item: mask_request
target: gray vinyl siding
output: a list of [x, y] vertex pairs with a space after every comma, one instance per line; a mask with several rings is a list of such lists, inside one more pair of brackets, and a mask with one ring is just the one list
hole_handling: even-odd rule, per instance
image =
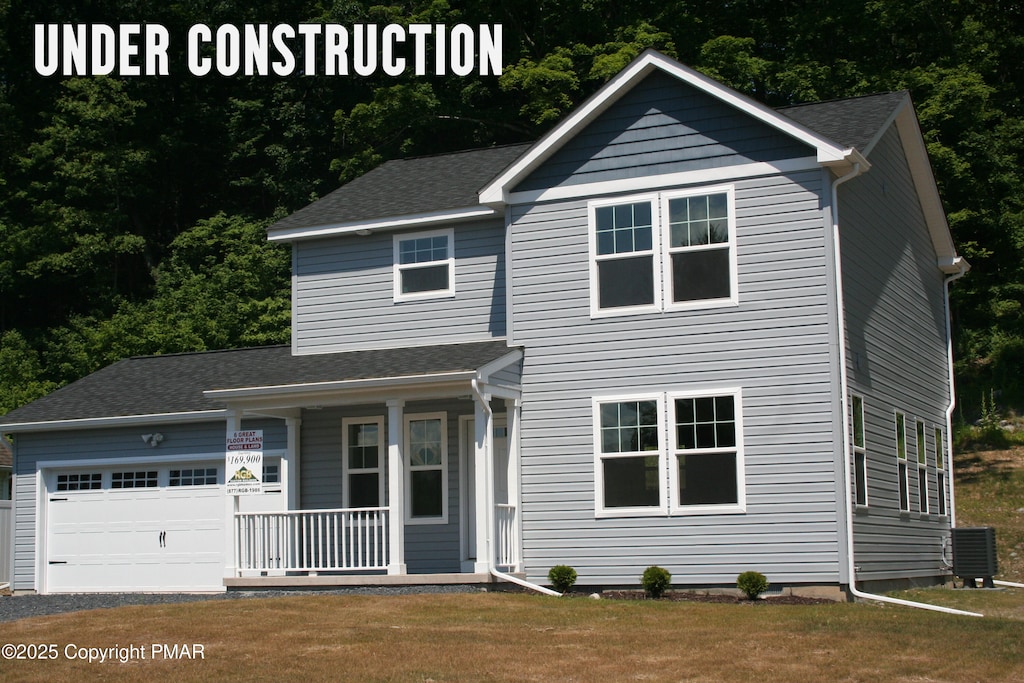
[[[945, 412], [949, 402], [943, 277], [918, 202], [895, 125], [885, 134], [869, 157], [872, 167], [867, 174], [840, 186], [840, 222], [850, 391], [864, 397], [866, 436], [868, 507], [857, 512], [854, 530], [856, 563], [860, 580], [934, 576], [940, 574], [942, 542], [949, 534], [949, 518], [919, 513], [916, 421], [924, 421], [925, 429], [930, 512], [937, 509], [934, 444], [934, 428], [947, 430]], [[895, 428], [895, 411], [906, 414], [910, 513], [900, 513]]]
[[485, 340], [505, 335], [505, 292], [504, 221], [499, 218], [454, 225], [455, 296], [395, 302], [393, 294], [393, 232], [386, 231], [363, 237], [352, 235], [312, 241], [298, 241], [293, 244], [293, 349], [296, 354], [340, 352], [373, 348], [398, 347]]
[[493, 373], [488, 380], [488, 384], [499, 386], [516, 390], [521, 389], [522, 360], [516, 363]]
[[[840, 550], [835, 479], [836, 435], [829, 340], [834, 312], [831, 304], [820, 171], [736, 181], [739, 306], [591, 319], [586, 200], [514, 207], [512, 234], [514, 345], [525, 346], [521, 454], [524, 561], [530, 579], [542, 582], [551, 565], [563, 563], [576, 567], [581, 585], [636, 585], [644, 568], [655, 563], [672, 571], [674, 584], [733, 584], [739, 571], [756, 568], [776, 583], [838, 582]], [[596, 518], [593, 397], [635, 393], [723, 389], [741, 387], [744, 426], [746, 511], [742, 513]]]
[[[448, 524], [413, 524], [405, 526], [405, 542], [406, 562], [409, 573], [452, 573], [461, 571], [460, 510], [460, 478], [459, 415], [473, 415], [474, 407], [472, 401], [448, 399], [428, 402], [408, 402], [403, 409], [405, 414], [447, 412], [448, 466]], [[302, 425], [302, 460], [300, 466], [301, 509], [328, 509], [343, 507], [342, 420], [347, 417], [383, 417], [387, 437], [387, 406], [382, 404], [304, 411]], [[385, 504], [390, 494], [387, 477], [387, 452], [385, 447], [382, 474], [385, 478]]]
[[813, 150], [800, 142], [671, 76], [658, 72], [647, 77], [571, 140], [514, 189], [524, 191], [676, 172], [708, 169], [750, 163], [813, 156]]
[[[17, 590], [35, 590], [36, 548], [36, 517], [42, 518], [37, 509], [37, 472], [40, 461], [84, 461], [112, 458], [139, 458], [209, 454], [214, 457], [222, 457], [225, 449], [226, 426], [224, 421], [194, 424], [138, 426], [86, 430], [21, 433], [16, 435], [15, 507], [15, 567], [13, 587]], [[244, 420], [244, 428], [264, 429], [265, 450], [285, 449], [287, 441], [284, 423], [277, 420]], [[150, 448], [141, 439], [141, 434], [158, 430], [166, 437], [157, 449]]]

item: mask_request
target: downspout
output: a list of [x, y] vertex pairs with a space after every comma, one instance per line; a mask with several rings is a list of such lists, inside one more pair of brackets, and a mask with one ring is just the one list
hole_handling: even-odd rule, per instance
[[[494, 517], [492, 467], [491, 450], [488, 446], [489, 440], [485, 437], [484, 443], [485, 455], [484, 459], [485, 479], [487, 483], [483, 492], [477, 490], [477, 495], [484, 495], [486, 513], [484, 522], [487, 530], [487, 566], [490, 574], [496, 578], [548, 595], [560, 597], [561, 593], [497, 570], [494, 557], [492, 536], [495, 524]], [[493, 413], [488, 400], [481, 391], [478, 378], [474, 378], [470, 380], [473, 393], [488, 417], [488, 425], [493, 424]], [[482, 549], [477, 548], [478, 556]]]
[[955, 408], [954, 375], [954, 367], [951, 325], [950, 284], [966, 274], [968, 268], [963, 258], [957, 257], [954, 261], [954, 265], [958, 266], [959, 271], [944, 278], [944, 299], [946, 315], [945, 327], [947, 347], [948, 379], [949, 387], [949, 404], [946, 411], [946, 451], [949, 494], [949, 504], [950, 524], [951, 528], [956, 528], [956, 514], [953, 469], [952, 465], [953, 441], [952, 416]]
[[842, 282], [838, 197], [838, 186], [861, 173], [861, 163], [854, 163], [853, 169], [845, 175], [836, 178], [831, 187], [831, 201], [833, 252], [835, 275], [835, 286], [840, 384], [841, 395], [844, 472], [844, 496], [842, 502], [846, 511], [846, 530], [849, 590], [855, 597], [887, 603], [959, 615], [982, 617], [982, 614], [900, 599], [861, 591], [856, 585], [856, 568], [854, 554], [854, 510], [848, 502], [853, 483], [851, 479], [852, 457], [850, 426], [848, 416], [848, 384], [846, 350], [845, 313]]

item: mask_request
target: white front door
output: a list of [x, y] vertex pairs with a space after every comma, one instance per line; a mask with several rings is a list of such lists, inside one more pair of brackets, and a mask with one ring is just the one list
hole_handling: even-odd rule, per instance
[[[477, 527], [475, 478], [476, 470], [475, 445], [475, 418], [465, 416], [460, 423], [460, 446], [463, 476], [461, 478], [463, 494], [461, 500], [463, 564], [465, 571], [471, 571], [473, 562], [476, 558], [476, 531]], [[508, 447], [506, 417], [497, 415], [493, 417], [494, 425], [494, 464], [492, 474], [495, 483], [494, 496], [494, 504], [508, 503]]]
[[46, 592], [134, 592], [223, 591], [224, 514], [223, 463], [204, 463], [200, 465], [153, 467], [139, 464], [128, 468], [51, 473], [47, 488]]

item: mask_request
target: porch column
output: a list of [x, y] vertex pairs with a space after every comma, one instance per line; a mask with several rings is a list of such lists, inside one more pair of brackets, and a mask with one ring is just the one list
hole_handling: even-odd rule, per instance
[[520, 472], [520, 424], [522, 403], [521, 399], [506, 399], [508, 464], [507, 473], [508, 502], [515, 506], [515, 543], [514, 556], [515, 566], [513, 571], [520, 571], [522, 563], [522, 512]]
[[[235, 515], [238, 511], [238, 496], [233, 495], [229, 496], [225, 495], [225, 532], [224, 536], [225, 542], [224, 551], [225, 567], [224, 578], [234, 578], [237, 574], [236, 541], [236, 526]], [[234, 410], [228, 410], [226, 420], [225, 445], [228, 437], [234, 432], [241, 430], [241, 413]], [[225, 466], [225, 488], [228, 474]]]
[[287, 434], [287, 454], [282, 460], [282, 480], [286, 486], [286, 510], [300, 510], [300, 471], [299, 467], [300, 457], [300, 430], [302, 421], [300, 417], [286, 417], [285, 421]]
[[404, 530], [405, 488], [403, 444], [404, 399], [391, 399], [386, 402], [388, 413], [388, 494], [389, 512], [388, 516], [389, 556], [388, 574], [404, 575], [408, 572], [404, 559]]
[[494, 519], [492, 515], [493, 485], [490, 471], [492, 463], [490, 455], [493, 451], [493, 415], [484, 402], [491, 400], [488, 394], [484, 394], [475, 401], [475, 418], [474, 422], [475, 434], [475, 500], [476, 530], [476, 556], [474, 566], [474, 573], [489, 573], [493, 556], [491, 541], [493, 535]]

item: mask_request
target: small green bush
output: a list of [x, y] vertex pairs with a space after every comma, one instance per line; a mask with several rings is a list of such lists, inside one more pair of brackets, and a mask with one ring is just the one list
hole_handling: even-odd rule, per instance
[[663, 568], [658, 566], [649, 566], [643, 573], [641, 580], [642, 585], [647, 595], [653, 598], [660, 598], [671, 583], [671, 574]]
[[767, 590], [769, 586], [769, 582], [765, 576], [759, 572], [755, 571], [746, 571], [738, 575], [737, 580], [737, 586], [749, 599], [753, 600], [757, 599], [759, 595]]
[[577, 573], [571, 566], [563, 565], [556, 565], [549, 570], [548, 579], [555, 590], [561, 593], [566, 593], [572, 588], [577, 579]]

